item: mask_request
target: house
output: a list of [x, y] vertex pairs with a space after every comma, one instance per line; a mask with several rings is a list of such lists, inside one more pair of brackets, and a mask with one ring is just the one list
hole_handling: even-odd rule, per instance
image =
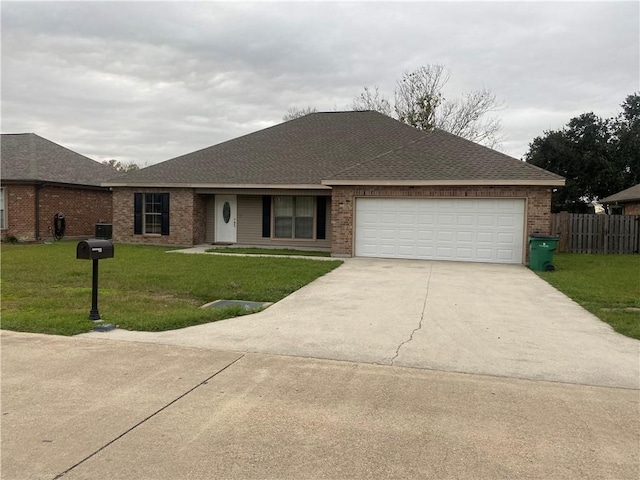
[[528, 233], [550, 233], [551, 188], [564, 185], [564, 178], [441, 130], [422, 132], [375, 111], [315, 113], [157, 164], [105, 183], [114, 191], [114, 238], [117, 242], [186, 245], [208, 243], [327, 250], [335, 256], [357, 256], [518, 263], [526, 262], [526, 242]]
[[599, 201], [601, 204], [606, 205], [609, 213], [613, 213], [627, 215], [640, 215], [640, 184], [636, 185], [605, 198]]
[[96, 222], [112, 222], [112, 195], [109, 188], [102, 187], [101, 183], [118, 175], [113, 169], [32, 133], [1, 134], [0, 213], [0, 230], [2, 237], [12, 236], [22, 240], [35, 240], [53, 236], [55, 215], [63, 214], [66, 236], [90, 236], [94, 234]]

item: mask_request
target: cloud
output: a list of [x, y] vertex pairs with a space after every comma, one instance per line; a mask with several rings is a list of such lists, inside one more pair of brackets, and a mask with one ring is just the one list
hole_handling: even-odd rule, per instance
[[483, 86], [492, 90], [507, 108], [498, 113], [503, 123], [504, 151], [519, 158], [526, 151], [528, 143], [547, 129], [559, 128], [575, 115], [592, 110], [605, 117], [614, 114], [626, 96], [638, 89], [640, 46], [639, 5], [635, 3], [559, 3], [537, 2], [509, 3], [385, 3], [103, 2], [2, 3], [2, 132], [32, 131], [93, 158], [154, 163], [278, 123], [290, 106], [313, 106], [321, 110], [347, 109], [362, 87], [376, 85], [390, 97], [401, 73], [429, 63], [445, 63], [452, 72], [445, 94], [452, 97]]

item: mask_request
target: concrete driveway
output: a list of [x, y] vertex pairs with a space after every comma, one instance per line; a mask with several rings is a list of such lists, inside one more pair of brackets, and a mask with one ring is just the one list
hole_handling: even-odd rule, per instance
[[640, 342], [615, 333], [611, 328], [539, 278], [524, 266], [354, 258], [346, 261], [344, 265], [258, 314], [173, 331], [153, 333], [116, 330], [106, 333], [92, 332], [81, 336], [86, 337], [146, 342], [242, 352], [267, 353], [323, 359], [341, 360], [448, 371], [636, 389], [640, 388]]

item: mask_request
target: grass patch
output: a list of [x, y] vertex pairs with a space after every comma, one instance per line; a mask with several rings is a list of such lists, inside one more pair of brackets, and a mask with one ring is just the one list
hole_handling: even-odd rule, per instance
[[321, 251], [309, 251], [290, 249], [253, 248], [245, 247], [247, 248], [235, 247], [221, 247], [219, 248], [212, 248], [205, 251], [209, 253], [233, 253], [237, 254], [260, 255], [292, 256], [303, 256], [326, 257], [330, 257], [332, 253]]
[[614, 328], [617, 332], [636, 339], [640, 339], [640, 255], [569, 254], [563, 253], [554, 255], [554, 264], [557, 270], [553, 272], [535, 272], [542, 278]]
[[[200, 309], [201, 304], [220, 299], [276, 302], [303, 286], [339, 266], [342, 261], [323, 261], [283, 258], [219, 256], [167, 253], [167, 247], [115, 245], [115, 258], [100, 260], [99, 265], [99, 310], [103, 320], [125, 329], [151, 331], [167, 330], [205, 323], [249, 313], [240, 307], [216, 309]], [[59, 242], [49, 245], [1, 245], [2, 267], [1, 292], [2, 328], [9, 330], [69, 335], [90, 331], [93, 325], [87, 318], [91, 305], [92, 262], [75, 258], [76, 242]]]

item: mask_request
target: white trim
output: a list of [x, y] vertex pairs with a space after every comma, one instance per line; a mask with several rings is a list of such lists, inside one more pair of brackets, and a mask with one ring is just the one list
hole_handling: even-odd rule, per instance
[[565, 186], [565, 179], [559, 179], [557, 180], [323, 180], [322, 185], [341, 186]]
[[180, 188], [209, 189], [213, 188], [234, 189], [271, 189], [275, 190], [286, 189], [327, 190], [331, 190], [330, 187], [317, 184], [232, 184], [186, 183], [155, 183], [151, 184], [137, 183], [102, 182], [101, 186], [106, 187], [124, 187], [147, 188]]

